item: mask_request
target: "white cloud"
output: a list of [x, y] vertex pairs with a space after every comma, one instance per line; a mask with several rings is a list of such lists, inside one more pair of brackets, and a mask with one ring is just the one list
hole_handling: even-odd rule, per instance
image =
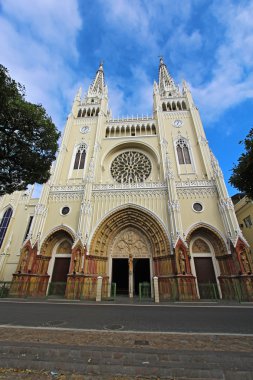
[[205, 117], [210, 120], [216, 120], [225, 111], [231, 107], [236, 105], [245, 100], [253, 97], [253, 25], [251, 16], [253, 13], [253, 1], [248, 2], [247, 6], [234, 5], [230, 1], [226, 1], [220, 6], [215, 5], [214, 12], [220, 25], [221, 24], [225, 31], [222, 42], [217, 48], [213, 70], [210, 81], [197, 88], [192, 85], [192, 89], [196, 99], [201, 108], [204, 112]]
[[79, 14], [77, 0], [68, 0], [60, 2], [56, 0], [36, 0], [32, 2], [28, 0], [10, 0], [1, 2], [2, 13], [0, 17], [0, 41], [1, 63], [8, 68], [11, 76], [26, 86], [27, 100], [42, 104], [60, 129], [66, 116], [66, 102], [68, 106], [73, 98], [73, 90], [78, 79], [70, 66], [78, 59], [76, 39], [82, 23]]
[[[202, 23], [195, 24], [193, 14], [199, 12], [199, 7], [201, 3], [197, 0], [193, 0], [185, 2], [169, 2], [165, 0], [157, 0], [153, 2], [141, 0], [108, 0], [101, 3], [109, 27], [119, 31], [126, 39], [126, 44], [131, 44], [131, 41], [141, 47], [146, 47], [145, 53], [140, 56], [139, 66], [143, 72], [149, 72], [148, 62], [154, 63], [158, 55], [164, 55], [170, 69], [170, 62], [177, 66], [177, 71], [172, 73], [180, 80], [184, 78], [190, 82], [195, 100], [205, 116], [205, 120], [213, 121], [228, 109], [253, 96], [253, 25], [252, 21], [253, 7], [253, 0], [239, 3], [229, 0], [219, 3], [215, 1], [208, 3], [205, 14], [199, 13], [198, 17], [202, 17]], [[142, 95], [142, 85], [145, 89], [145, 81], [143, 84], [133, 76], [130, 81], [137, 91], [123, 103], [124, 108], [127, 104], [131, 109], [143, 108]], [[208, 53], [212, 55], [210, 65]], [[118, 109], [122, 101], [116, 105]]]

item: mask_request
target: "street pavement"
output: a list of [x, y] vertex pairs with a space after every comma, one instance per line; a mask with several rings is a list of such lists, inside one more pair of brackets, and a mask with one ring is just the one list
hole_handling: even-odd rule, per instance
[[135, 331], [173, 332], [228, 333], [253, 334], [253, 305], [227, 304], [215, 303], [205, 304], [158, 304], [160, 305], [139, 303], [129, 304], [105, 304], [81, 302], [44, 302], [28, 300], [23, 301], [19, 300], [2, 300], [0, 303], [0, 325], [6, 325], [44, 327], [58, 327], [102, 330], [107, 329], [112, 330]]
[[0, 303], [0, 368], [0, 379], [62, 379], [80, 380], [93, 379], [166, 379], [181, 380], [185, 379], [240, 380], [253, 380], [253, 305], [225, 304], [165, 304], [161, 305], [147, 304], [102, 304], [53, 301], [48, 302], [3, 300]]

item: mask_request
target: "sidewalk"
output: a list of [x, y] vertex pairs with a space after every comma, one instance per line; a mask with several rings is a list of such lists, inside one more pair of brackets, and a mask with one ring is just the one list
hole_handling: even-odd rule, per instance
[[34, 373], [21, 373], [14, 377], [12, 373], [3, 374], [0, 370], [0, 379], [64, 379], [82, 380], [89, 379], [166, 379], [181, 380], [185, 379], [240, 380], [253, 380], [253, 336], [239, 336], [196, 334], [152, 333], [138, 333], [118, 331], [90, 331], [56, 328], [52, 329], [42, 328], [31, 328], [1, 327], [0, 332], [0, 367], [10, 368], [29, 369], [35, 371]]
[[203, 299], [192, 301], [160, 301], [160, 303], [155, 303], [153, 299], [149, 298], [145, 298], [140, 301], [138, 297], [130, 298], [127, 296], [118, 296], [113, 300], [102, 300], [101, 302], [97, 302], [94, 300], [76, 299], [78, 300], [68, 299], [63, 297], [59, 298], [53, 297], [35, 298], [31, 297], [23, 298], [16, 298], [12, 297], [0, 298], [0, 303], [8, 301], [19, 302], [57, 303], [76, 304], [85, 304], [102, 305], [100, 304], [109, 305], [124, 305], [122, 304], [131, 305], [143, 305], [164, 306], [168, 305], [187, 306], [199, 306], [203, 305], [218, 306], [244, 306], [253, 307], [253, 302], [240, 302], [233, 300], [201, 300]]

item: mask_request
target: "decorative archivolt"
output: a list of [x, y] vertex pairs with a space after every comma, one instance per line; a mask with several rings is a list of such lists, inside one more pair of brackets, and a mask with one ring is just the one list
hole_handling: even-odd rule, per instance
[[51, 256], [53, 247], [54, 247], [56, 243], [63, 239], [73, 243], [75, 239], [75, 235], [71, 228], [67, 226], [62, 225], [56, 227], [50, 231], [44, 239], [42, 244], [41, 246], [40, 253], [43, 255], [47, 256]]
[[197, 237], [201, 239], [201, 237], [206, 240], [209, 241], [213, 248], [216, 256], [222, 256], [229, 253], [225, 242], [222, 237], [217, 230], [213, 227], [209, 225], [207, 225], [203, 223], [197, 223], [199, 224], [194, 225], [187, 234], [186, 239], [188, 246], [190, 246], [190, 242]]
[[109, 248], [117, 235], [124, 230], [135, 229], [139, 230], [149, 241], [153, 257], [164, 256], [169, 254], [170, 250], [170, 245], [168, 237], [165, 231], [158, 221], [149, 213], [141, 211], [139, 207], [123, 207], [106, 217], [98, 227], [94, 233], [90, 245], [89, 253], [93, 255], [102, 256], [107, 256], [109, 253]]

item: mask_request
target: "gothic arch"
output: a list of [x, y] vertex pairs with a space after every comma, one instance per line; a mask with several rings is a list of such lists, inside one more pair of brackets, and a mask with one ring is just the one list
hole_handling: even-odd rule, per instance
[[151, 146], [149, 144], [141, 142], [137, 142], [133, 140], [129, 140], [129, 141], [118, 144], [116, 143], [113, 147], [108, 149], [103, 156], [101, 160], [102, 166], [103, 167], [104, 167], [104, 163], [108, 160], [108, 158], [118, 152], [122, 151], [126, 149], [135, 149], [141, 151], [147, 152], [153, 159], [154, 162], [158, 165], [160, 164], [160, 160], [158, 152]]
[[123, 230], [131, 227], [139, 231], [146, 236], [150, 243], [152, 251], [152, 256], [154, 257], [167, 256], [170, 252], [170, 244], [167, 232], [163, 224], [156, 215], [152, 213], [148, 210], [142, 207], [131, 204], [128, 204], [117, 208], [108, 213], [93, 231], [88, 250], [89, 254], [93, 255], [106, 257], [108, 255], [109, 247], [114, 238]]
[[188, 247], [190, 247], [190, 243], [196, 236], [203, 237], [204, 239], [209, 241], [213, 248], [216, 257], [221, 256], [228, 254], [228, 251], [225, 240], [221, 233], [214, 227], [208, 224], [204, 223], [201, 222], [194, 225], [190, 227], [190, 228], [186, 234], [186, 240]]
[[75, 234], [73, 230], [69, 227], [65, 225], [61, 225], [52, 229], [46, 236], [43, 241], [41, 245], [40, 251], [42, 255], [50, 253], [48, 248], [52, 248], [56, 243], [58, 241], [63, 237], [61, 236], [67, 236], [72, 240], [72, 244], [74, 243], [75, 239]]

